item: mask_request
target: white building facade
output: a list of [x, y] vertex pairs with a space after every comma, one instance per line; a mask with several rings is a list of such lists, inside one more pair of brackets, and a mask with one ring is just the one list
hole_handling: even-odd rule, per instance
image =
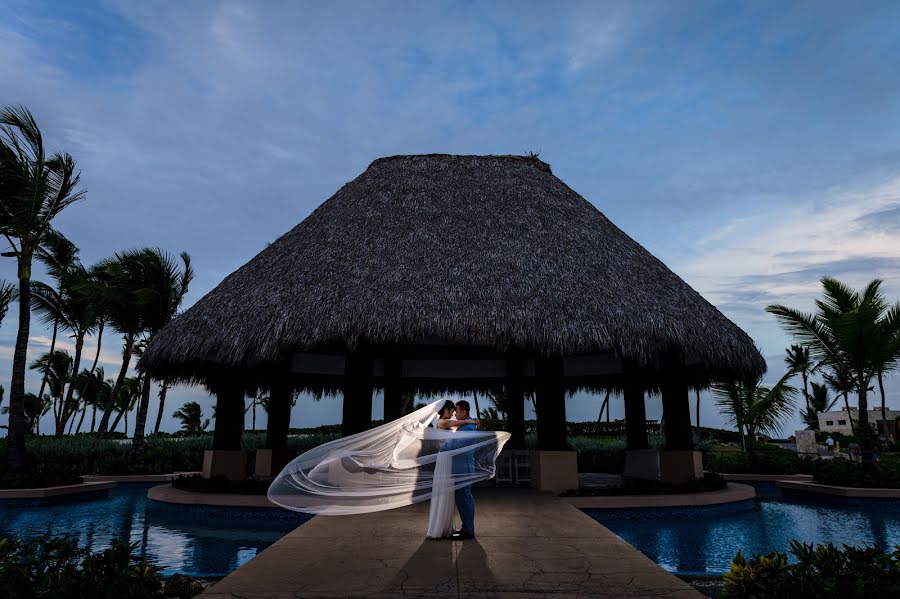
[[[818, 417], [819, 431], [834, 432], [851, 435], [852, 431], [850, 421], [852, 417], [853, 427], [856, 427], [859, 420], [859, 410], [855, 407], [850, 407], [849, 418], [846, 408], [839, 411], [819, 412]], [[871, 426], [876, 428], [882, 434], [886, 422], [889, 435], [896, 438], [898, 426], [900, 426], [900, 410], [886, 409], [886, 419], [883, 419], [880, 407], [868, 410], [868, 420]]]

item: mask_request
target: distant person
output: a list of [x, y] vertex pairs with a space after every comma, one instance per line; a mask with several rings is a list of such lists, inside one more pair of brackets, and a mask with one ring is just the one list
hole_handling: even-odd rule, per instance
[[829, 435], [825, 442], [829, 454], [833, 454], [834, 452], [834, 447], [835, 443], [834, 439], [830, 436]]

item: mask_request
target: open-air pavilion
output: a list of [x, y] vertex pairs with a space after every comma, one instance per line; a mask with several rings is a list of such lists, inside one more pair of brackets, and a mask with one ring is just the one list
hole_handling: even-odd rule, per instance
[[[213, 450], [204, 457], [204, 474], [243, 477], [247, 458], [241, 451], [244, 395], [253, 387], [270, 390], [267, 448], [257, 456], [257, 473], [275, 473], [285, 461], [292, 392], [302, 389], [343, 394], [343, 433], [350, 434], [370, 427], [374, 391], [383, 390], [385, 420], [400, 417], [402, 393], [504, 388], [509, 400], [508, 426], [512, 448], [523, 447], [525, 393], [535, 393], [537, 416], [537, 450], [531, 459], [535, 486], [564, 490], [576, 480], [575, 454], [567, 451], [565, 396], [578, 389], [616, 389], [624, 394], [630, 474], [676, 480], [701, 474], [698, 455], [692, 451], [689, 390], [720, 381], [752, 377], [766, 368], [751, 338], [656, 258], [552, 173], [549, 165], [532, 156], [474, 156], [420, 155], [379, 158], [301, 222], [232, 274], [157, 335], [140, 364], [157, 377], [206, 385], [218, 398]], [[649, 452], [643, 400], [649, 391], [661, 393], [665, 420], [665, 452]]]

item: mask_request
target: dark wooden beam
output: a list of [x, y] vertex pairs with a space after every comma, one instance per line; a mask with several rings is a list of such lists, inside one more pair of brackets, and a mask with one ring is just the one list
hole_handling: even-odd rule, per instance
[[269, 397], [268, 416], [265, 448], [270, 449], [286, 449], [291, 415], [291, 405], [294, 391], [288, 380], [282, 379], [275, 380], [269, 390]]
[[244, 409], [245, 387], [233, 380], [216, 386], [215, 393], [217, 398], [216, 405], [216, 413], [213, 443], [213, 450], [240, 450], [244, 425]]
[[345, 363], [345, 374], [343, 384], [344, 393], [343, 404], [342, 435], [346, 436], [366, 430], [371, 427], [372, 400], [373, 389], [372, 360], [370, 355], [363, 351], [348, 352]]
[[641, 370], [634, 362], [626, 362], [623, 366], [624, 373], [623, 382], [623, 395], [625, 412], [626, 444], [626, 449], [649, 449], [646, 422], [645, 393]]
[[662, 364], [662, 400], [665, 423], [665, 441], [667, 450], [681, 450], [688, 451], [693, 449], [693, 444], [690, 414], [690, 401], [687, 371], [682, 358], [674, 353], [663, 355]]
[[540, 450], [567, 450], [567, 428], [565, 406], [565, 389], [563, 371], [563, 363], [561, 357], [549, 357], [547, 358], [537, 358], [535, 366], [536, 383], [537, 429], [538, 438], [536, 447]]

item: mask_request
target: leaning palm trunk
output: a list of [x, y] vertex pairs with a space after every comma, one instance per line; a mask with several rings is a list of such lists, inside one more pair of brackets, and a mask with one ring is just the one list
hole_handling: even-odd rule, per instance
[[91, 431], [92, 434], [95, 433], [96, 418], [97, 408], [96, 404], [94, 404], [92, 410]]
[[[55, 345], [57, 337], [58, 331], [58, 320], [54, 318], [54, 323], [53, 332], [48, 354], [52, 356], [55, 350]], [[48, 379], [49, 372], [45, 372], [42, 377], [41, 383], [37, 397], [42, 398], [45, 390]]]
[[76, 334], [76, 340], [75, 355], [72, 368], [72, 377], [67, 389], [66, 395], [63, 401], [61, 410], [62, 416], [60, 423], [57, 424], [56, 436], [61, 437], [65, 430], [66, 422], [72, 417], [74, 410], [71, 406], [73, 405], [74, 397], [75, 380], [80, 368], [80, 362], [86, 331], [78, 331]]
[[848, 397], [848, 393], [843, 391], [843, 396], [850, 426], [851, 430], [851, 435], [856, 435], [856, 430], [850, 409]]
[[87, 411], [88, 407], [86, 401], [82, 408], [81, 413], [76, 430], [76, 434], [80, 433]]
[[[133, 351], [134, 339], [134, 335], [126, 335], [123, 350], [123, 359], [122, 366], [106, 404], [98, 428], [95, 440], [99, 442], [106, 434], [111, 413], [116, 403], [119, 392], [126, 377]], [[115, 426], [111, 430], [115, 430]], [[119, 423], [117, 418], [116, 423]]]
[[7, 450], [8, 470], [12, 473], [18, 473], [24, 470], [26, 463], [25, 435], [28, 425], [24, 412], [25, 378], [27, 347], [30, 331], [30, 322], [31, 290], [30, 286], [31, 260], [30, 249], [21, 248], [19, 273], [19, 323], [13, 361], [10, 396]]
[[880, 370], [877, 375], [881, 399], [881, 408], [883, 432], [883, 444], [886, 448], [889, 442], [889, 435], [887, 418], [886, 413], [885, 394], [883, 380], [883, 374]]
[[149, 407], [151, 384], [151, 378], [149, 373], [144, 374], [144, 382], [141, 391], [142, 391], [139, 405], [135, 421], [135, 428], [132, 446], [132, 449], [136, 457], [142, 457], [144, 448], [144, 435], [146, 424], [146, 420]]
[[162, 417], [164, 410], [165, 401], [169, 384], [168, 380], [164, 380], [160, 388], [159, 393], [159, 408], [154, 429], [154, 434], [158, 434], [161, 424]]
[[865, 384], [860, 384], [858, 394], [858, 403], [859, 415], [857, 425], [857, 433], [860, 443], [862, 461], [870, 464], [873, 460], [873, 452], [874, 450], [872, 441], [871, 430], [868, 423], [867, 388]]

